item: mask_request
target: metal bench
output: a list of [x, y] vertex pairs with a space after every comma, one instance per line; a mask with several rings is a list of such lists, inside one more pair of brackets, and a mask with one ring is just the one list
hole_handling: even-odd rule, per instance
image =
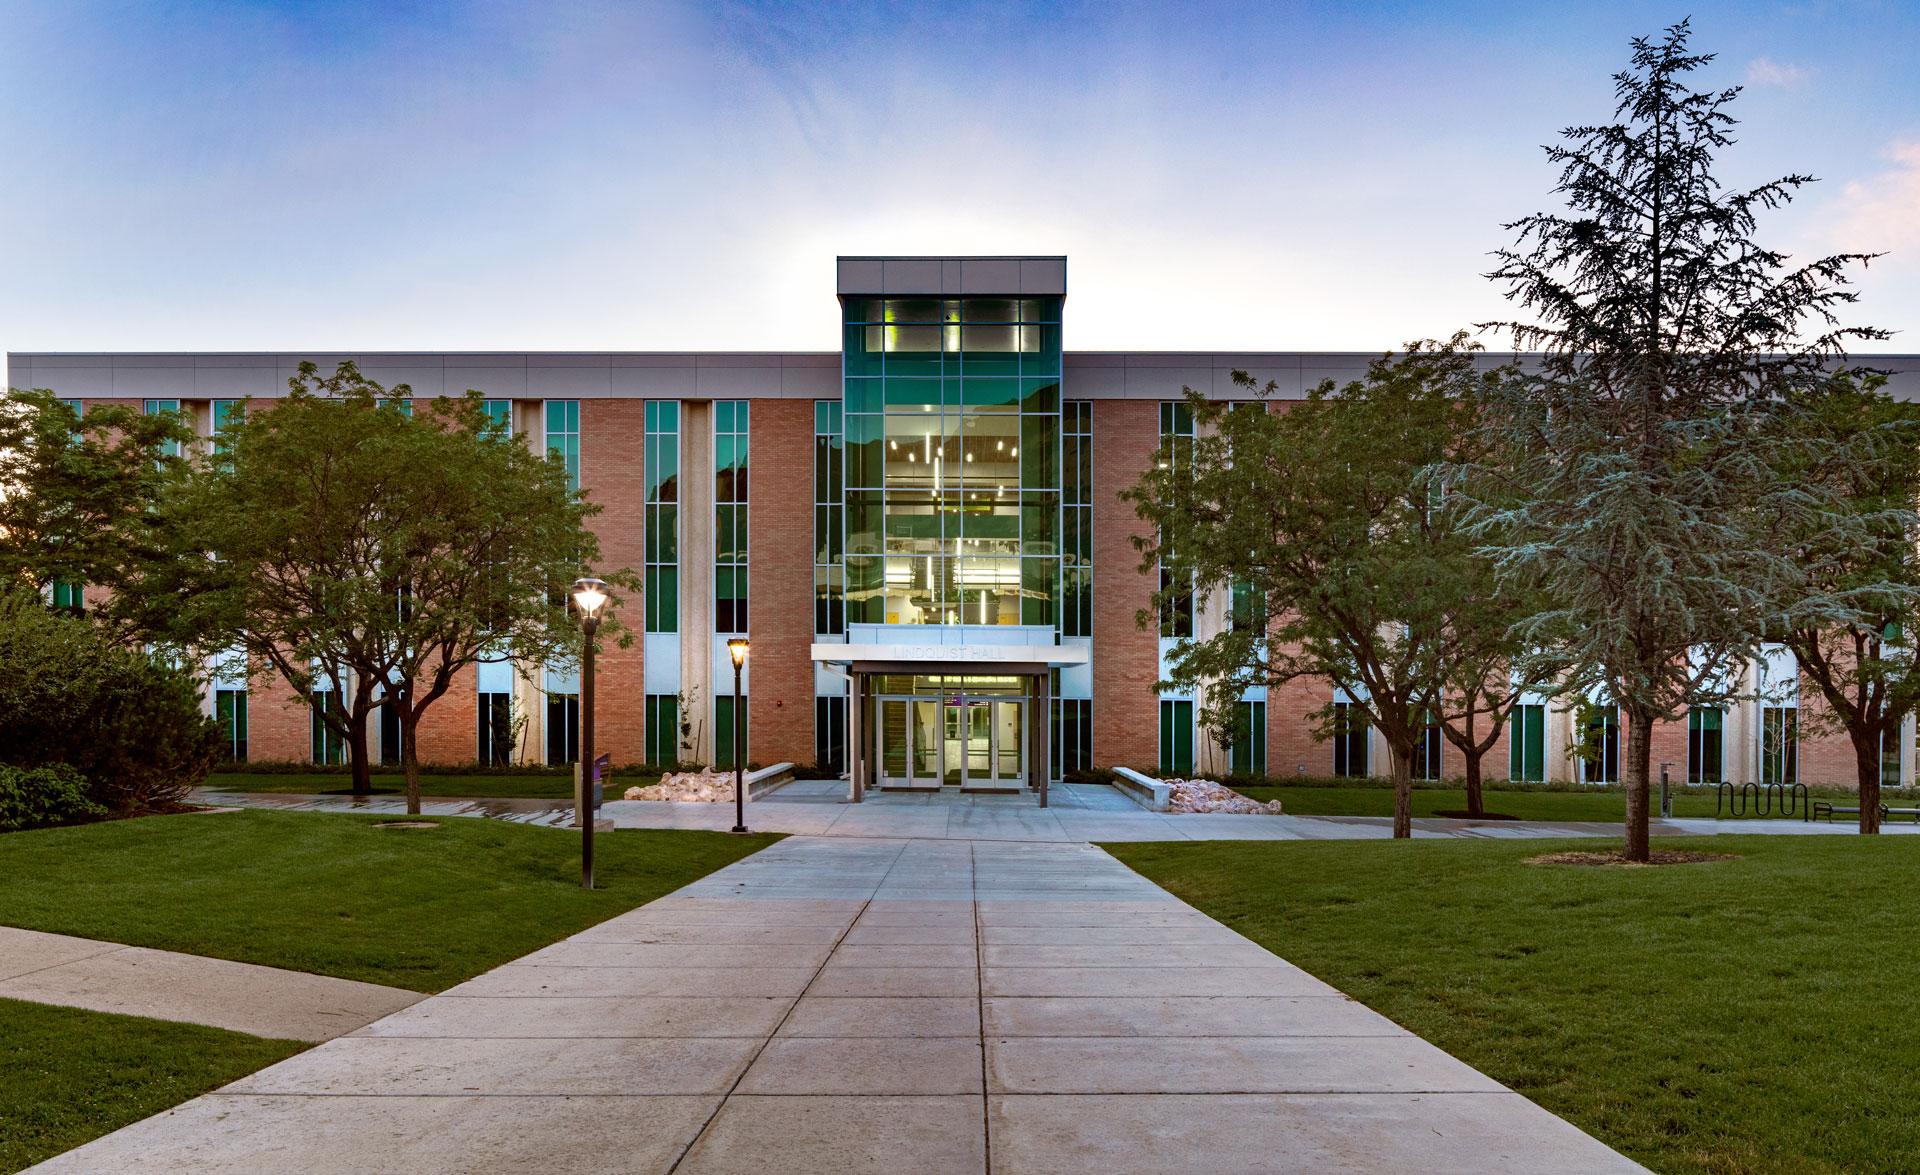
[[[1812, 805], [1812, 811], [1815, 818], [1825, 817], [1830, 823], [1835, 814], [1843, 815], [1858, 816], [1861, 809], [1857, 806], [1837, 806], [1827, 801], [1815, 800]], [[1883, 804], [1878, 807], [1881, 820], [1885, 821], [1894, 816], [1902, 816], [1911, 817], [1916, 824], [1920, 824], [1920, 808], [1890, 808]]]

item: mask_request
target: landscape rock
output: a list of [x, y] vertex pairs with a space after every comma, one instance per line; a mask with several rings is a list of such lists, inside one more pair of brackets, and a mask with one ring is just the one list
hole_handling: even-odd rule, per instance
[[1174, 813], [1204, 813], [1276, 815], [1282, 813], [1282, 804], [1277, 800], [1263, 802], [1254, 800], [1211, 780], [1167, 778], [1162, 781], [1172, 788], [1168, 811]]
[[629, 800], [679, 802], [731, 802], [734, 797], [734, 778], [731, 772], [693, 771], [669, 773], [663, 776], [658, 783], [643, 787], [629, 787], [623, 797]]

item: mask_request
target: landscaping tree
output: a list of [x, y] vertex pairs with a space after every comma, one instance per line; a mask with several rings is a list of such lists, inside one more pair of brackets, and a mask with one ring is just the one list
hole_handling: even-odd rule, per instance
[[[167, 809], [179, 803], [216, 763], [221, 745], [219, 726], [202, 713], [199, 683], [167, 657], [112, 642], [108, 630], [90, 619], [59, 614], [44, 607], [39, 596], [19, 587], [0, 592], [0, 765], [36, 770], [33, 774], [13, 777], [16, 793], [0, 803], [35, 808], [59, 818], [83, 818], [101, 811], [125, 814]], [[87, 804], [71, 803], [68, 768], [83, 779]]]
[[1502, 451], [1474, 516], [1507, 585], [1545, 594], [1553, 603], [1522, 626], [1535, 681], [1550, 678], [1569, 696], [1602, 686], [1626, 714], [1627, 858], [1648, 857], [1650, 737], [1654, 723], [1718, 698], [1763, 629], [1766, 607], [1795, 577], [1789, 560], [1772, 550], [1759, 524], [1823, 513], [1821, 501], [1774, 476], [1767, 442], [1791, 392], [1822, 380], [1848, 340], [1885, 338], [1884, 332], [1840, 325], [1836, 313], [1854, 299], [1845, 274], [1868, 256], [1842, 253], [1798, 266], [1752, 239], [1758, 213], [1785, 203], [1810, 177], [1794, 174], [1749, 190], [1725, 190], [1715, 175], [1715, 154], [1729, 143], [1737, 88], [1708, 93], [1688, 89], [1685, 78], [1713, 58], [1688, 52], [1688, 25], [1682, 21], [1657, 40], [1635, 39], [1630, 68], [1615, 77], [1616, 123], [1572, 128], [1546, 154], [1558, 168], [1567, 213], [1533, 215], [1508, 226], [1518, 237], [1491, 275], [1533, 319], [1482, 324], [1509, 333], [1518, 349], [1545, 352], [1535, 372], [1495, 387], [1482, 408], [1490, 442]]
[[[191, 440], [192, 432], [176, 413], [146, 415], [124, 406], [94, 404], [83, 415], [47, 390], [10, 390], [0, 405], [0, 585], [22, 586], [43, 594], [62, 583], [76, 591], [87, 583], [122, 590], [143, 562], [161, 556], [166, 547], [155, 505], [168, 481], [177, 476], [184, 462], [171, 451]], [[121, 634], [137, 638], [149, 635], [136, 627]]]
[[[420, 718], [460, 671], [483, 659], [563, 659], [578, 639], [558, 592], [598, 556], [597, 542], [583, 522], [594, 510], [568, 487], [561, 467], [493, 429], [475, 393], [460, 401], [436, 400], [412, 414], [405, 384], [386, 390], [346, 362], [328, 377], [306, 362], [290, 381], [290, 395], [264, 411], [247, 410], [226, 434], [221, 459], [206, 463], [168, 504], [192, 546], [173, 564], [183, 637], [217, 648], [241, 648], [255, 666], [270, 666], [341, 737], [348, 750], [354, 791], [370, 791], [369, 718], [384, 704], [398, 707], [411, 811], [418, 808], [417, 728]], [[159, 595], [168, 584], [143, 584], [148, 595]], [[320, 701], [337, 689], [337, 705]]]
[[[1429, 714], [1444, 736], [1462, 755], [1467, 815], [1478, 818], [1486, 814], [1483, 789], [1484, 758], [1497, 744], [1502, 731], [1529, 688], [1522, 675], [1525, 649], [1516, 634], [1517, 627], [1539, 604], [1500, 582], [1490, 560], [1478, 557], [1454, 560], [1454, 578], [1437, 588], [1446, 598], [1440, 610], [1441, 637], [1438, 648], [1438, 689]], [[1470, 423], [1462, 422], [1464, 444], [1472, 444], [1476, 435]], [[1428, 472], [1443, 487], [1447, 469], [1436, 467]], [[1448, 503], [1456, 512], [1451, 525], [1460, 528], [1459, 502]]]
[[1796, 655], [1802, 677], [1818, 690], [1825, 707], [1802, 709], [1802, 730], [1838, 729], [1849, 737], [1855, 756], [1861, 834], [1878, 833], [1883, 747], [1898, 743], [1903, 719], [1920, 705], [1920, 665], [1915, 643], [1920, 634], [1920, 420], [1920, 406], [1897, 401], [1884, 392], [1882, 377], [1841, 375], [1800, 398], [1796, 440], [1814, 439], [1825, 443], [1783, 445], [1782, 480], [1826, 488], [1844, 504], [1845, 525], [1805, 525], [1805, 519], [1786, 518], [1775, 534], [1799, 576], [1782, 605], [1774, 636]]
[[[1419, 344], [1372, 362], [1365, 377], [1337, 389], [1330, 380], [1284, 411], [1235, 411], [1186, 389], [1196, 424], [1191, 461], [1165, 458], [1122, 495], [1156, 528], [1155, 538], [1138, 540], [1144, 573], [1164, 566], [1173, 582], [1216, 592], [1238, 583], [1269, 621], [1174, 644], [1169, 685], [1203, 691], [1203, 719], [1212, 729], [1227, 729], [1244, 690], [1310, 676], [1340, 688], [1381, 733], [1391, 750], [1396, 837], [1411, 834], [1411, 764], [1448, 671], [1447, 620], [1465, 614], [1457, 593], [1477, 580], [1467, 571], [1476, 557], [1451, 505], [1427, 480], [1427, 468], [1459, 456], [1455, 446], [1471, 435], [1466, 414], [1482, 388], [1502, 375], [1476, 369], [1476, 348], [1459, 336], [1449, 342]], [[1234, 381], [1266, 402], [1276, 390], [1236, 371]], [[1332, 694], [1315, 716], [1325, 733], [1334, 733]]]
[[[524, 667], [571, 660], [579, 651], [581, 628], [570, 616], [567, 590], [580, 572], [598, 559], [598, 545], [585, 520], [598, 510], [569, 488], [565, 467], [496, 432], [475, 393], [462, 400], [435, 400], [410, 438], [426, 476], [416, 477], [403, 492], [383, 540], [394, 553], [388, 568], [401, 593], [391, 684], [400, 719], [408, 811], [418, 814], [420, 801], [416, 730], [429, 707], [446, 694], [458, 675], [484, 661], [508, 660]], [[632, 640], [611, 616], [602, 623], [598, 639]], [[625, 569], [600, 573], [610, 583], [637, 589], [634, 574]]]

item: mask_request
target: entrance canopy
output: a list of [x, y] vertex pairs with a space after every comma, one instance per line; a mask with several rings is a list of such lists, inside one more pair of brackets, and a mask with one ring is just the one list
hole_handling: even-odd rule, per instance
[[860, 802], [869, 787], [905, 790], [1034, 791], [1045, 807], [1050, 769], [1048, 737], [1051, 671], [1087, 662], [1085, 647], [1006, 643], [949, 644], [885, 641], [814, 643], [811, 652], [815, 661], [845, 673], [851, 682], [847, 738], [851, 801]]
[[1052, 669], [1086, 664], [1090, 651], [1082, 646], [1015, 644], [922, 644], [891, 641], [867, 643], [819, 642], [812, 644], [812, 660], [854, 673], [969, 674], [1045, 674]]

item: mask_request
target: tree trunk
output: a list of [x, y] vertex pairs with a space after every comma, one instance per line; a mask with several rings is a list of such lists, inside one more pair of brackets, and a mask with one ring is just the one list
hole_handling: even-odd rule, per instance
[[1870, 733], [1854, 730], [1849, 732], [1855, 753], [1859, 812], [1857, 829], [1861, 835], [1877, 835], [1880, 831], [1881, 782], [1880, 737], [1877, 732]]
[[1477, 750], [1463, 750], [1466, 808], [1470, 818], [1479, 818], [1485, 816], [1482, 787], [1482, 761], [1484, 752]]
[[402, 752], [407, 814], [411, 816], [419, 816], [421, 809], [420, 776], [416, 742], [417, 717], [409, 707], [402, 710]]
[[356, 795], [371, 794], [371, 764], [368, 742], [368, 710], [358, 710], [349, 715], [346, 724], [346, 740], [348, 748], [352, 793]]
[[1650, 858], [1649, 832], [1650, 814], [1650, 798], [1651, 733], [1655, 718], [1652, 714], [1630, 709], [1628, 713], [1628, 741], [1624, 778], [1626, 794], [1626, 811], [1624, 856], [1629, 861], [1646, 863]]
[[1393, 837], [1397, 839], [1411, 838], [1411, 762], [1414, 749], [1394, 747], [1390, 751], [1394, 799]]

